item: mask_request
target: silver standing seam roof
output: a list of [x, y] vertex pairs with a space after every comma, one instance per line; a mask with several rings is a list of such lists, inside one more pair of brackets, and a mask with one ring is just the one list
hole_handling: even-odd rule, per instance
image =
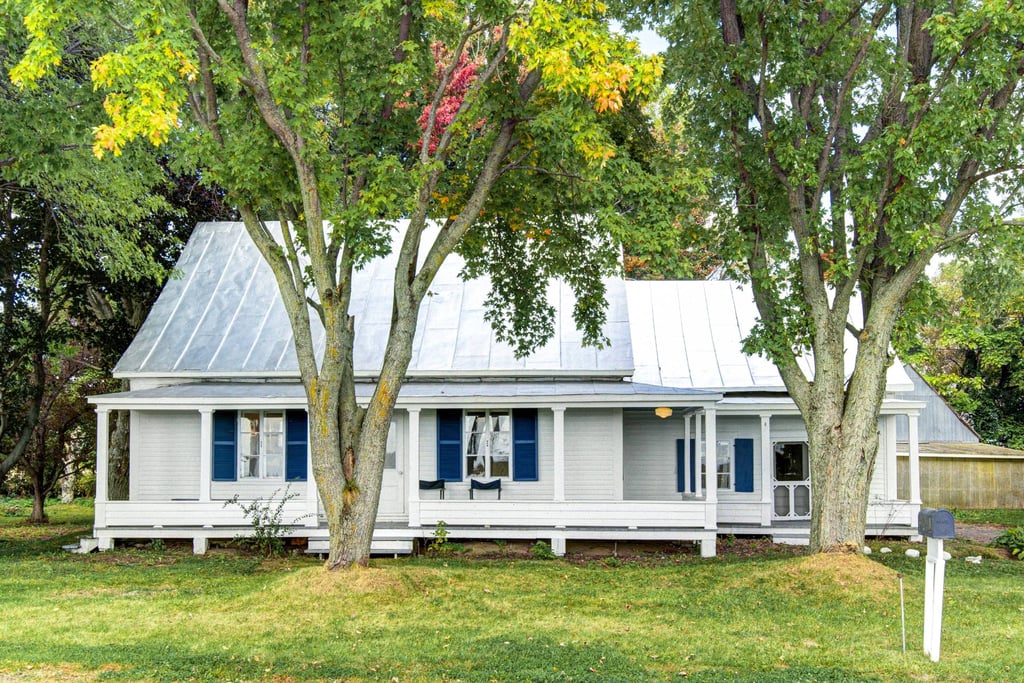
[[[731, 281], [627, 281], [617, 278], [606, 279], [608, 314], [604, 332], [610, 343], [600, 349], [585, 346], [572, 318], [574, 299], [570, 287], [557, 279], [547, 283], [547, 297], [556, 310], [554, 338], [525, 359], [516, 359], [510, 346], [499, 342], [484, 316], [484, 303], [491, 286], [487, 278], [464, 280], [459, 277], [464, 262], [454, 254], [446, 259], [421, 307], [409, 372], [410, 381], [421, 380], [626, 380], [645, 386], [723, 392], [767, 392], [784, 394], [786, 390], [775, 366], [763, 357], [744, 354], [741, 343], [757, 319], [750, 289]], [[272, 274], [241, 223], [202, 223], [197, 226], [178, 261], [178, 276], [169, 280], [137, 336], [114, 369], [115, 377], [211, 381], [299, 378], [290, 326]], [[355, 275], [350, 313], [356, 318], [355, 363], [356, 377], [367, 381], [378, 374], [390, 325], [395, 258], [391, 256], [374, 260]], [[911, 391], [914, 385], [898, 361], [889, 369], [889, 391]], [[315, 314], [310, 311], [318, 353], [323, 354], [324, 334]], [[814, 368], [808, 356], [798, 359], [808, 377]], [[427, 383], [440, 396], [448, 386]], [[850, 334], [850, 350], [857, 342]]]
[[[197, 226], [178, 261], [178, 275], [169, 280], [135, 339], [113, 370], [116, 377], [167, 377], [210, 379], [221, 377], [299, 377], [290, 325], [272, 273], [240, 223], [202, 223]], [[547, 297], [556, 309], [555, 333], [550, 342], [526, 358], [517, 360], [511, 347], [500, 342], [484, 317], [484, 303], [491, 286], [487, 278], [464, 280], [458, 277], [464, 262], [454, 254], [445, 261], [421, 307], [408, 376], [446, 378], [468, 376], [626, 377], [632, 374], [631, 342], [623, 281], [607, 278], [608, 315], [604, 333], [611, 343], [601, 349], [585, 346], [572, 318], [574, 298], [570, 287], [557, 279], [547, 283]], [[355, 275], [350, 310], [356, 321], [354, 363], [357, 376], [368, 378], [378, 374], [390, 325], [395, 256], [373, 260]], [[317, 354], [323, 356], [324, 332], [311, 310]]]

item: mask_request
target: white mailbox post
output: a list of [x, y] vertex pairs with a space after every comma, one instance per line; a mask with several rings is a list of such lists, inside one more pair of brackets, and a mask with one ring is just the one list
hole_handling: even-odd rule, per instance
[[927, 552], [925, 582], [924, 621], [924, 651], [935, 662], [939, 661], [941, 640], [943, 605], [945, 561], [942, 540], [955, 538], [953, 515], [946, 509], [923, 508], [919, 513], [918, 528], [920, 533], [927, 538]]

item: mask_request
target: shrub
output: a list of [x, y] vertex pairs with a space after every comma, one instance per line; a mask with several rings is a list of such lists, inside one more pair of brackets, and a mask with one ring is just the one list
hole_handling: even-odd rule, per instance
[[1024, 560], [1024, 527], [1018, 527], [1014, 529], [1008, 529], [994, 539], [993, 544], [999, 547], [1007, 548], [1011, 554], [1019, 559]]
[[539, 539], [531, 548], [530, 551], [536, 559], [545, 560], [553, 560], [557, 557], [548, 543]]
[[289, 492], [290, 486], [288, 486], [279, 501], [274, 501], [281, 489], [276, 490], [265, 501], [259, 497], [248, 503], [241, 502], [237, 494], [223, 503], [225, 508], [231, 504], [238, 505], [253, 528], [253, 535], [236, 537], [235, 541], [241, 545], [268, 557], [284, 555], [284, 537], [285, 525], [282, 521], [283, 510], [286, 503], [300, 494]]
[[456, 551], [456, 547], [449, 541], [448, 536], [447, 524], [442, 519], [437, 522], [433, 535], [435, 537], [427, 547], [427, 551], [433, 554], [442, 555], [447, 555]]

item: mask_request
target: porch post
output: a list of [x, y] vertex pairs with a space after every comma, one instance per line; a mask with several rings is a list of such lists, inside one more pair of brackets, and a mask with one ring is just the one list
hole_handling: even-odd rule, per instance
[[[896, 422], [896, 415], [883, 416], [885, 456], [884, 467], [886, 499], [894, 501], [898, 499], [898, 488]], [[878, 459], [876, 454], [876, 469]]]
[[198, 501], [203, 502], [209, 502], [211, 498], [212, 460], [212, 451], [213, 409], [208, 407], [199, 408], [200, 419], [199, 479]]
[[684, 419], [684, 456], [683, 461], [684, 479], [684, 494], [688, 494], [694, 486], [691, 480], [691, 470], [689, 465], [691, 457], [690, 447], [691, 435], [691, 427], [692, 415], [686, 415]]
[[919, 456], [918, 415], [912, 412], [908, 417], [909, 472], [910, 486], [910, 503], [918, 505], [922, 504], [920, 489], [920, 463]]
[[554, 501], [559, 502], [565, 501], [565, 457], [564, 428], [565, 406], [552, 407], [553, 417], [553, 494]]
[[701, 496], [703, 487], [700, 475], [701, 465], [703, 454], [701, 412], [697, 411], [694, 415], [694, 426], [693, 439], [695, 447], [694, 454], [695, 463], [694, 490], [697, 497]]
[[421, 408], [411, 408], [407, 410], [408, 418], [407, 428], [408, 432], [406, 457], [407, 461], [406, 469], [408, 514], [408, 522], [410, 527], [420, 527], [419, 472], [419, 422]]
[[717, 503], [717, 445], [716, 422], [716, 410], [711, 407], [705, 409], [706, 463], [706, 475], [705, 479], [706, 493], [706, 502], [711, 503]]
[[307, 410], [307, 462], [306, 499], [306, 508], [305, 527], [318, 528], [320, 524], [319, 519], [320, 498], [313, 467], [311, 449], [308, 445], [311, 441], [308, 436], [309, 423]]
[[[95, 495], [94, 510], [96, 527], [106, 527], [105, 508], [108, 498], [109, 421], [109, 409], [105, 407], [97, 407], [96, 454], [95, 481]], [[112, 544], [105, 547], [99, 549], [110, 549]], [[127, 412], [123, 419], [128, 419]]]
[[770, 414], [761, 414], [760, 418], [761, 426], [761, 461], [762, 517], [761, 522], [762, 526], [770, 526], [772, 517], [773, 505], [772, 477], [774, 468], [773, 455], [770, 432]]

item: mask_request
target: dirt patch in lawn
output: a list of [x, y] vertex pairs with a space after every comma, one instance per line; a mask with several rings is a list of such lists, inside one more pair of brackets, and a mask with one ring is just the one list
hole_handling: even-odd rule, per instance
[[286, 591], [293, 589], [308, 592], [315, 595], [333, 595], [343, 593], [370, 593], [382, 591], [394, 591], [401, 588], [403, 584], [399, 577], [383, 568], [357, 566], [345, 570], [329, 571], [323, 567], [309, 567], [296, 570], [280, 586]]
[[74, 683], [97, 681], [107, 673], [120, 670], [120, 666], [108, 665], [94, 671], [87, 671], [72, 665], [40, 665], [28, 664], [14, 671], [0, 670], [0, 683], [19, 683], [41, 681], [66, 681]]

